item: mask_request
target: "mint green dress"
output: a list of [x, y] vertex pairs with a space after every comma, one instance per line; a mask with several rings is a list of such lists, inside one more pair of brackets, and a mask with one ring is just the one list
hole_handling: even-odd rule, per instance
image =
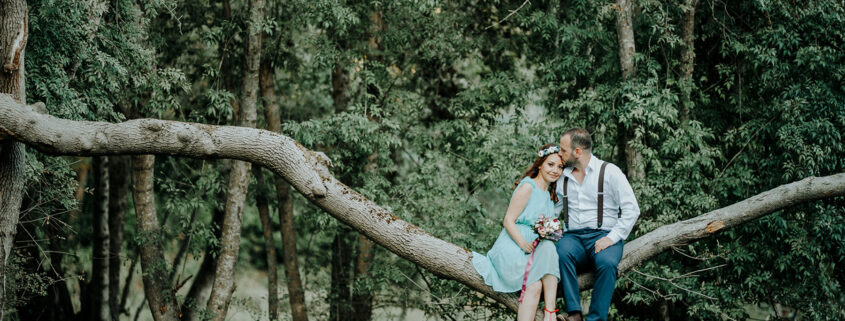
[[[493, 246], [485, 256], [473, 251], [473, 264], [476, 270], [483, 278], [485, 283], [498, 292], [515, 292], [521, 290], [526, 266], [529, 260], [530, 254], [524, 252], [503, 228]], [[554, 212], [554, 205], [547, 190], [541, 190], [530, 177], [525, 177], [514, 190], [514, 194], [524, 184], [531, 184], [533, 189], [526, 207], [516, 220], [516, 226], [525, 241], [531, 243], [539, 236], [532, 231], [532, 226], [538, 219], [541, 214], [545, 216], [558, 216]], [[536, 248], [526, 285], [530, 285], [549, 273], [560, 280], [559, 262], [554, 242], [547, 240], [542, 240]]]

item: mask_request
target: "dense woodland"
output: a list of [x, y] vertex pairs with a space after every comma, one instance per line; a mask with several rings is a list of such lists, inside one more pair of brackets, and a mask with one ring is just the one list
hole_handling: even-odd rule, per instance
[[[414, 320], [410, 315], [433, 320], [513, 320], [513, 297], [492, 294], [464, 264], [469, 250], [486, 251], [495, 241], [515, 181], [544, 143], [555, 143], [565, 129], [580, 125], [593, 133], [595, 155], [624, 169], [643, 210], [625, 249], [654, 248], [649, 255], [625, 257], [610, 312], [612, 320], [747, 320], [756, 308], [784, 320], [845, 320], [845, 55], [845, 2], [777, 0], [458, 1], [232, 0], [0, 0], [0, 94], [0, 134], [0, 265], [2, 320]], [[708, 215], [729, 215], [694, 236], [670, 227]], [[676, 234], [670, 243], [645, 238], [663, 233]], [[262, 284], [256, 297], [245, 294], [251, 284]]]

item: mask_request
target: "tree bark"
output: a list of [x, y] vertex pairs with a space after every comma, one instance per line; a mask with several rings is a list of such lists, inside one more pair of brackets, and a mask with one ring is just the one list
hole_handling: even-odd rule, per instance
[[[371, 268], [375, 253], [375, 243], [363, 234], [358, 237], [357, 256], [354, 267], [354, 280], [358, 281], [369, 277], [369, 273]], [[372, 294], [368, 292], [359, 292], [353, 292], [351, 300], [353, 310], [353, 314], [350, 320], [357, 320], [359, 321], [368, 320], [372, 319], [373, 298]]]
[[93, 214], [93, 241], [91, 278], [85, 298], [89, 301], [86, 319], [107, 321], [111, 319], [111, 312], [109, 306], [109, 241], [108, 217], [109, 211], [109, 187], [108, 156], [96, 156], [93, 161], [94, 177], [95, 181], [94, 200], [95, 204]]
[[122, 249], [124, 234], [124, 226], [130, 183], [129, 177], [131, 174], [131, 158], [128, 156], [111, 156], [109, 159], [109, 199], [108, 204], [109, 260], [108, 301], [111, 313], [111, 320], [118, 320], [121, 311], [120, 300], [120, 278]]
[[[0, 130], [0, 307], [4, 306], [6, 299], [6, 268], [15, 237], [23, 195], [24, 183], [25, 148], [23, 144], [9, 139], [4, 139], [4, 133]], [[25, 48], [28, 36], [27, 6], [25, 0], [0, 0], [0, 93], [9, 94], [17, 103], [26, 104], [24, 58]], [[4, 318], [3, 309], [0, 309], [0, 319]]]
[[118, 305], [118, 309], [119, 313], [128, 316], [130, 316], [129, 312], [126, 307], [130, 286], [133, 279], [134, 274], [140, 254], [137, 251], [133, 258], [129, 264], [129, 269], [126, 278], [124, 282], [123, 287]]
[[[8, 95], [0, 95], [0, 129], [43, 153], [57, 155], [107, 155], [155, 153], [198, 158], [232, 158], [252, 162], [268, 168], [286, 179], [310, 201], [334, 217], [364, 234], [388, 250], [442, 277], [458, 281], [494, 299], [515, 311], [518, 299], [515, 295], [493, 292], [475, 271], [471, 262], [471, 251], [433, 236], [394, 215], [338, 181], [329, 171], [330, 161], [321, 153], [309, 151], [286, 136], [262, 130], [240, 127], [203, 125], [148, 119], [133, 120], [118, 124], [64, 120], [35, 112], [32, 107], [17, 104]], [[775, 188], [729, 206], [709, 212], [692, 219], [661, 227], [628, 243], [619, 266], [620, 274], [671, 247], [707, 237], [722, 229], [732, 227], [796, 204], [830, 197], [845, 196], [845, 173], [821, 177], [811, 177]], [[581, 276], [580, 285], [583, 290], [592, 285], [591, 276]]]
[[352, 315], [353, 310], [350, 304], [350, 285], [352, 273], [352, 246], [351, 229], [345, 226], [338, 227], [332, 243], [331, 274], [331, 281], [329, 297], [330, 306], [329, 321], [342, 321]]
[[[352, 265], [353, 239], [349, 236], [352, 232], [348, 226], [339, 226], [333, 239], [331, 247], [331, 282], [329, 296], [329, 320], [334, 321], [344, 320], [352, 315], [353, 310], [350, 304], [351, 294], [350, 288], [352, 276]], [[338, 57], [332, 75], [332, 95], [336, 114], [345, 111], [350, 100], [349, 77], [342, 59]], [[344, 46], [343, 42], [339, 42], [339, 46]]]
[[[178, 267], [182, 264], [182, 261], [186, 255], [193, 235], [189, 235], [183, 239], [177, 252], [174, 257], [172, 265], [172, 269], [168, 277], [171, 283], [177, 283], [182, 280], [176, 280], [177, 275], [177, 271]], [[191, 216], [189, 220], [189, 225], [193, 225], [198, 214], [200, 209], [197, 206], [192, 212]]]
[[[202, 306], [203, 302], [207, 302], [208, 296], [210, 293], [214, 278], [217, 262], [216, 258], [211, 255], [210, 251], [206, 251], [199, 269], [196, 274], [187, 295], [185, 296], [184, 304], [189, 306], [183, 308], [183, 319], [192, 321], [199, 320], [197, 310]], [[223, 220], [225, 213], [224, 208], [215, 208], [212, 218], [212, 223], [216, 228], [214, 230], [214, 235], [216, 239], [220, 239], [221, 233], [220, 228], [223, 224]], [[225, 203], [225, 194], [221, 194], [218, 198], [221, 204]]]
[[253, 170], [256, 181], [256, 203], [262, 227], [263, 234], [265, 242], [265, 252], [267, 265], [268, 287], [268, 309], [270, 320], [274, 321], [278, 319], [278, 275], [275, 243], [273, 237], [273, 229], [272, 222], [270, 218], [266, 184], [263, 178], [262, 168], [256, 165]]
[[[289, 302], [291, 306], [292, 321], [308, 321], [304, 290], [298, 268], [298, 260], [296, 248], [296, 232], [294, 222], [293, 203], [288, 184], [280, 175], [274, 175], [278, 207], [278, 212], [282, 241], [282, 254], [288, 290]], [[274, 86], [274, 73], [268, 59], [263, 59], [261, 66], [260, 84], [265, 105], [265, 118], [270, 132], [281, 133], [281, 123], [279, 106]]]
[[[357, 248], [352, 277], [353, 285], [350, 301], [350, 305], [353, 311], [350, 319], [356, 321], [368, 321], [372, 318], [373, 296], [369, 291], [354, 291], [354, 285], [364, 279], [369, 278], [369, 274], [375, 254], [375, 245], [373, 241], [362, 234], [357, 238]], [[380, 54], [384, 48], [382, 46], [382, 33], [385, 28], [385, 24], [382, 18], [382, 12], [377, 9], [370, 16], [371, 28], [372, 32], [368, 44], [368, 48], [369, 56], [375, 61], [383, 63], [383, 60]], [[367, 164], [363, 168], [363, 173], [374, 174], [378, 172], [378, 159], [379, 153], [377, 149], [368, 158]], [[391, 87], [383, 91], [374, 87], [368, 87], [367, 92], [375, 97], [381, 96], [383, 100], [387, 98]], [[375, 116], [368, 111], [367, 116], [369, 121], [380, 123], [381, 121], [378, 116]]]
[[292, 321], [307, 321], [308, 319], [304, 288], [298, 268], [298, 257], [296, 247], [296, 233], [294, 221], [293, 202], [288, 183], [284, 181], [283, 177], [276, 175], [275, 183], [277, 192], [278, 211], [282, 240], [282, 256], [285, 268], [285, 273], [288, 289], [289, 302], [291, 306]]
[[[635, 43], [633, 29], [633, 0], [617, 0], [615, 5], [616, 13], [616, 27], [619, 52], [620, 67], [623, 81], [628, 81], [634, 78], [636, 74], [636, 68], [634, 62], [634, 57], [636, 53]], [[624, 137], [624, 148], [625, 152], [627, 173], [630, 180], [634, 182], [640, 182], [645, 180], [645, 167], [643, 161], [643, 157], [639, 146], [642, 146], [642, 137], [637, 135], [637, 130], [640, 124], [631, 124], [628, 126], [620, 126], [621, 135]]]
[[681, 49], [681, 73], [680, 80], [683, 99], [682, 103], [681, 120], [685, 122], [689, 119], [689, 114], [692, 107], [691, 96], [692, 85], [693, 85], [692, 77], [694, 69], [694, 61], [695, 57], [694, 46], [695, 36], [694, 32], [695, 28], [695, 16], [698, 0], [686, 0], [684, 6], [682, 34], [684, 45]]
[[332, 95], [335, 106], [335, 111], [339, 113], [345, 110], [347, 103], [350, 99], [349, 84], [349, 76], [346, 71], [344, 63], [342, 63], [339, 57], [332, 72]]
[[616, 0], [616, 25], [620, 64], [623, 80], [629, 80], [633, 78], [636, 72], [634, 61], [634, 57], [636, 53], [633, 29], [633, 0]]
[[[212, 321], [223, 321], [227, 315], [228, 302], [235, 289], [234, 279], [235, 267], [238, 255], [242, 217], [249, 180], [250, 162], [235, 161], [229, 176], [227, 192], [226, 212], [222, 230], [221, 249], [215, 274], [215, 279], [208, 302], [206, 307], [214, 314]], [[249, 23], [246, 45], [246, 56], [244, 68], [242, 96], [239, 115], [239, 125], [246, 127], [255, 127], [256, 119], [256, 107], [259, 83], [258, 74], [261, 58], [262, 34], [260, 30], [264, 16], [265, 0], [252, 0], [249, 4]]]
[[[77, 181], [78, 185], [74, 193], [74, 197], [76, 204], [80, 204], [84, 201], [85, 189], [87, 182], [88, 175], [91, 169], [91, 164], [81, 160], [77, 163], [79, 167], [77, 171]], [[80, 208], [76, 207], [71, 210], [70, 215], [72, 219], [79, 213], [79, 209]]]
[[[229, 176], [226, 205], [220, 241], [220, 251], [218, 255], [212, 288], [206, 308], [213, 314], [212, 320], [221, 321], [225, 319], [229, 300], [235, 289], [234, 277], [239, 248], [242, 217], [249, 178], [250, 163], [241, 161], [235, 161]], [[248, 109], [245, 105], [242, 109]]]
[[170, 320], [179, 320], [179, 313], [167, 273], [168, 269], [164, 256], [162, 237], [156, 212], [153, 180], [154, 174], [153, 170], [154, 166], [155, 156], [151, 155], [133, 156], [133, 193], [136, 215], [138, 223], [138, 237], [142, 239], [140, 247], [140, 253], [145, 296], [155, 321]]

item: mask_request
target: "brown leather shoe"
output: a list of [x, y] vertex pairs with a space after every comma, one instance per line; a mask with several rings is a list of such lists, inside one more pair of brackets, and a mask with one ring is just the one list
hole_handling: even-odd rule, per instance
[[582, 321], [582, 318], [580, 312], [576, 312], [573, 314], [568, 316], [558, 315], [557, 318], [560, 321]]

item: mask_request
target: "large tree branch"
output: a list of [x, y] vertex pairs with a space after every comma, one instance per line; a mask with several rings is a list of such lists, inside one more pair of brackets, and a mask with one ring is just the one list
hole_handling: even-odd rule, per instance
[[[517, 299], [516, 295], [497, 293], [487, 286], [473, 268], [469, 250], [430, 235], [418, 227], [400, 219], [335, 179], [328, 171], [329, 161], [319, 154], [309, 151], [286, 136], [258, 129], [236, 127], [214, 126], [148, 119], [134, 120], [116, 124], [65, 120], [37, 113], [31, 107], [18, 104], [5, 95], [0, 95], [0, 130], [44, 153], [59, 155], [87, 155], [145, 154], [149, 153], [202, 158], [230, 158], [248, 161], [267, 167], [286, 179], [307, 198], [331, 215], [363, 233], [387, 249], [440, 276], [458, 281], [492, 298], [516, 311]], [[798, 203], [829, 197], [845, 195], [845, 173], [817, 178], [810, 178], [773, 189], [738, 203], [689, 220], [662, 227], [628, 243], [619, 268], [620, 273], [625, 271], [673, 245], [687, 242], [705, 237], [723, 228], [734, 226]], [[582, 275], [582, 289], [592, 283]]]

